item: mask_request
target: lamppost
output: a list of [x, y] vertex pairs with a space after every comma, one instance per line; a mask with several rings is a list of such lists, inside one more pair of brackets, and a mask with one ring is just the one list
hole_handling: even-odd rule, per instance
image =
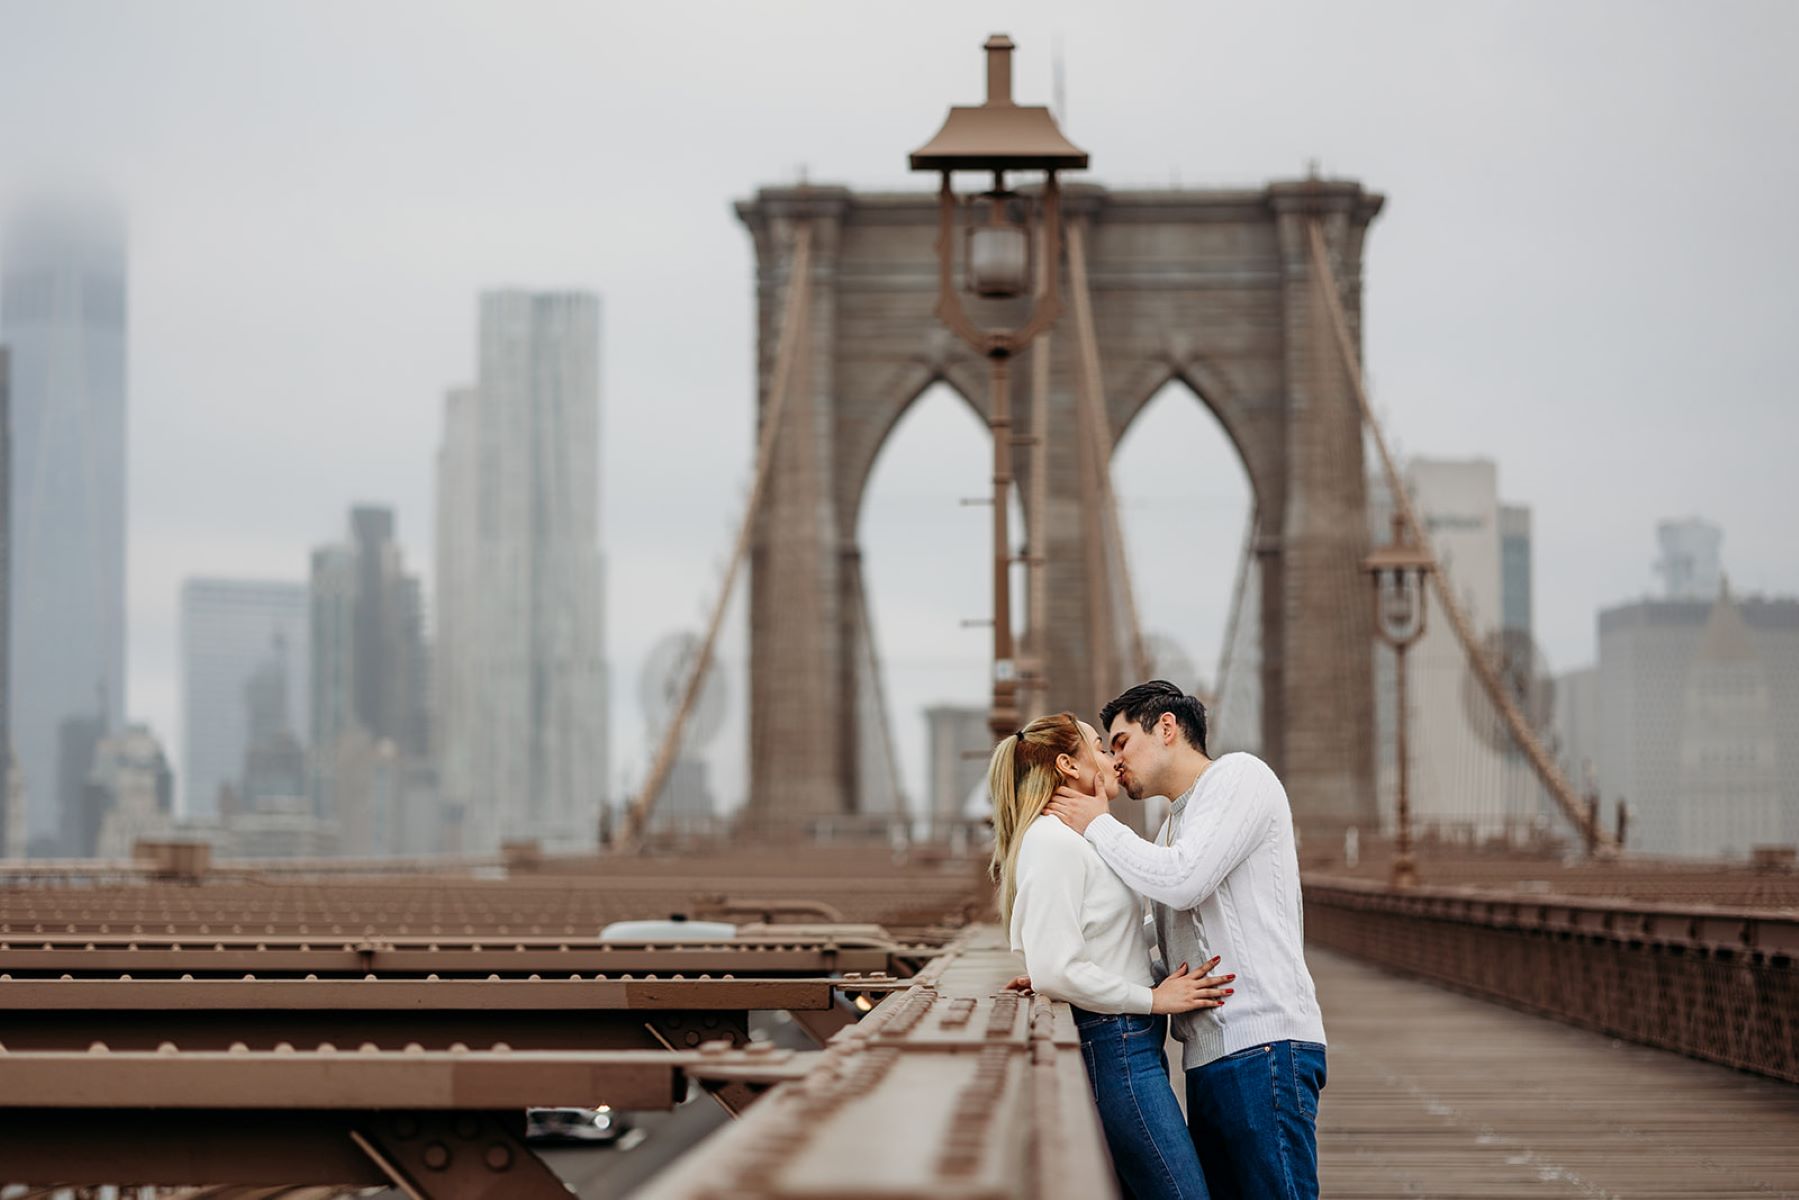
[[[1015, 105], [1011, 95], [1011, 39], [999, 33], [986, 40], [987, 98], [981, 106], [955, 106], [933, 140], [910, 155], [910, 169], [940, 173], [938, 241], [939, 279], [938, 317], [991, 364], [989, 422], [993, 447], [993, 684], [990, 725], [996, 740], [1018, 729], [1017, 674], [1011, 627], [1009, 575], [1011, 564], [1008, 505], [1014, 443], [1010, 406], [1010, 360], [1053, 323], [1060, 311], [1059, 272], [1062, 238], [1057, 170], [1086, 168], [1089, 156], [1064, 137], [1047, 107]], [[1042, 273], [1041, 285], [1025, 321], [1014, 329], [983, 329], [969, 317], [960, 294], [963, 289], [985, 300], [1012, 300], [1029, 294], [1036, 270]], [[991, 189], [959, 199], [951, 178], [956, 171], [992, 172]], [[1042, 185], [1032, 196], [1008, 188], [1006, 175], [1042, 171]], [[1041, 260], [1035, 263], [1030, 227], [1034, 218], [1040, 232]], [[962, 279], [957, 278], [958, 257], [963, 264]]]
[[1373, 580], [1375, 625], [1380, 637], [1394, 649], [1396, 680], [1396, 746], [1397, 762], [1396, 795], [1397, 851], [1391, 870], [1391, 884], [1401, 888], [1411, 887], [1417, 881], [1412, 853], [1408, 785], [1407, 727], [1408, 723], [1406, 654], [1410, 647], [1423, 635], [1425, 628], [1427, 577], [1435, 566], [1430, 553], [1410, 539], [1403, 516], [1394, 514], [1391, 543], [1366, 557], [1363, 568]]

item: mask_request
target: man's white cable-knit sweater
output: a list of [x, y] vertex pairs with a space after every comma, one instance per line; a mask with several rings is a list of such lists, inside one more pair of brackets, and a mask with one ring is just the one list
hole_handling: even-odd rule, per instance
[[1011, 948], [1022, 951], [1034, 990], [1097, 1013], [1151, 1013], [1152, 1007], [1149, 953], [1137, 898], [1084, 840], [1054, 816], [1038, 816], [1023, 834], [1016, 864], [1016, 888], [1010, 930]]
[[1173, 1033], [1184, 1043], [1183, 1066], [1187, 1070], [1258, 1045], [1285, 1040], [1324, 1043], [1325, 1035], [1314, 986], [1303, 956], [1303, 909], [1291, 810], [1285, 790], [1271, 768], [1251, 754], [1235, 753], [1218, 758], [1174, 804], [1157, 845], [1144, 840], [1107, 814], [1090, 823], [1084, 836], [1125, 883], [1153, 902], [1156, 938], [1163, 963], [1171, 969], [1186, 961], [1196, 970], [1214, 955], [1223, 957], [1217, 972], [1236, 973], [1235, 992], [1224, 1007], [1179, 1014], [1173, 1020]]

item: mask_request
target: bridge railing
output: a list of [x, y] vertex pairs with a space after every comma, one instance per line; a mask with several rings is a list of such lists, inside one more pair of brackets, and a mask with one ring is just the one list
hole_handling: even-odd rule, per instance
[[1729, 908], [1431, 888], [1400, 890], [1358, 881], [1309, 878], [1304, 887], [1308, 941], [1385, 967], [1601, 1033], [1792, 1082], [1799, 1082], [1799, 910]]

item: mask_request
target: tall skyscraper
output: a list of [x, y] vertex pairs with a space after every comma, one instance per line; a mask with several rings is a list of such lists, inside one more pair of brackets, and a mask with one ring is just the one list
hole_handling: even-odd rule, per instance
[[77, 779], [59, 779], [61, 729], [69, 721], [99, 722], [103, 732], [121, 727], [125, 694], [126, 252], [122, 217], [104, 206], [66, 206], [23, 210], [8, 221], [0, 241], [0, 338], [10, 349], [13, 464], [8, 481], [14, 552], [11, 563], [11, 722], [34, 834], [85, 826], [57, 811], [57, 797], [78, 794], [85, 785], [87, 763]]
[[[1542, 810], [1540, 787], [1478, 682], [1434, 592], [1427, 597], [1426, 633], [1407, 655], [1410, 750], [1409, 792], [1414, 826], [1423, 833], [1470, 840], [1525, 836]], [[1499, 503], [1496, 465], [1490, 460], [1438, 460], [1418, 458], [1406, 465], [1407, 484], [1414, 505], [1467, 616], [1491, 653], [1520, 658], [1525, 679], [1539, 664], [1532, 663], [1528, 624], [1531, 618], [1529, 509]], [[1383, 814], [1390, 821], [1395, 806], [1396, 698], [1393, 652], [1378, 644], [1375, 653], [1378, 793]], [[1369, 491], [1372, 541], [1378, 547], [1390, 539], [1391, 500], [1383, 481], [1372, 480]]]
[[301, 582], [193, 578], [183, 582], [180, 621], [183, 730], [180, 813], [187, 818], [217, 817], [220, 787], [229, 784], [236, 795], [244, 794], [242, 772], [251, 735], [244, 698], [246, 685], [268, 656], [276, 638], [286, 646], [289, 658], [286, 680], [288, 712], [303, 715], [298, 734], [304, 741], [309, 654], [308, 587]]
[[351, 831], [373, 827], [363, 809], [374, 801], [358, 764], [375, 748], [416, 777], [411, 767], [425, 763], [430, 740], [426, 657], [421, 593], [417, 577], [407, 573], [397, 542], [392, 509], [358, 505], [350, 514], [348, 542], [316, 549], [312, 561], [311, 611], [312, 695], [312, 756], [316, 812], [339, 821], [345, 831], [345, 852], [353, 854], [371, 852]]
[[591, 847], [607, 795], [608, 761], [601, 566], [598, 541], [598, 386], [599, 300], [590, 294], [500, 291], [481, 296], [478, 386], [449, 395], [438, 473], [439, 748], [445, 803], [463, 813], [464, 849], [488, 851], [503, 838], [538, 838], [548, 847]]

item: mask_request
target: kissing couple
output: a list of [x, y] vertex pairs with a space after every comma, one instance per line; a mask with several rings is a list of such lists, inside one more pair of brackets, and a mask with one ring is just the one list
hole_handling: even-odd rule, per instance
[[[1247, 752], [1208, 757], [1205, 707], [1174, 684], [1158, 680], [1132, 687], [1100, 710], [1103, 734], [1068, 712], [1036, 718], [996, 746], [988, 772], [996, 841], [992, 864], [1001, 916], [1028, 972], [1011, 983], [1072, 1005], [1084, 1060], [1122, 1193], [1128, 1199], [1313, 1200], [1319, 1195], [1315, 1124], [1327, 1066], [1322, 1018], [1304, 956], [1301, 891], [1291, 808], [1283, 786], [1269, 766]], [[1133, 798], [1172, 797], [1172, 808], [1155, 841], [1146, 841], [1106, 811], [1121, 788]], [[1182, 1048], [1186, 1121], [1172, 1089], [1164, 1046], [1170, 1021]]]

